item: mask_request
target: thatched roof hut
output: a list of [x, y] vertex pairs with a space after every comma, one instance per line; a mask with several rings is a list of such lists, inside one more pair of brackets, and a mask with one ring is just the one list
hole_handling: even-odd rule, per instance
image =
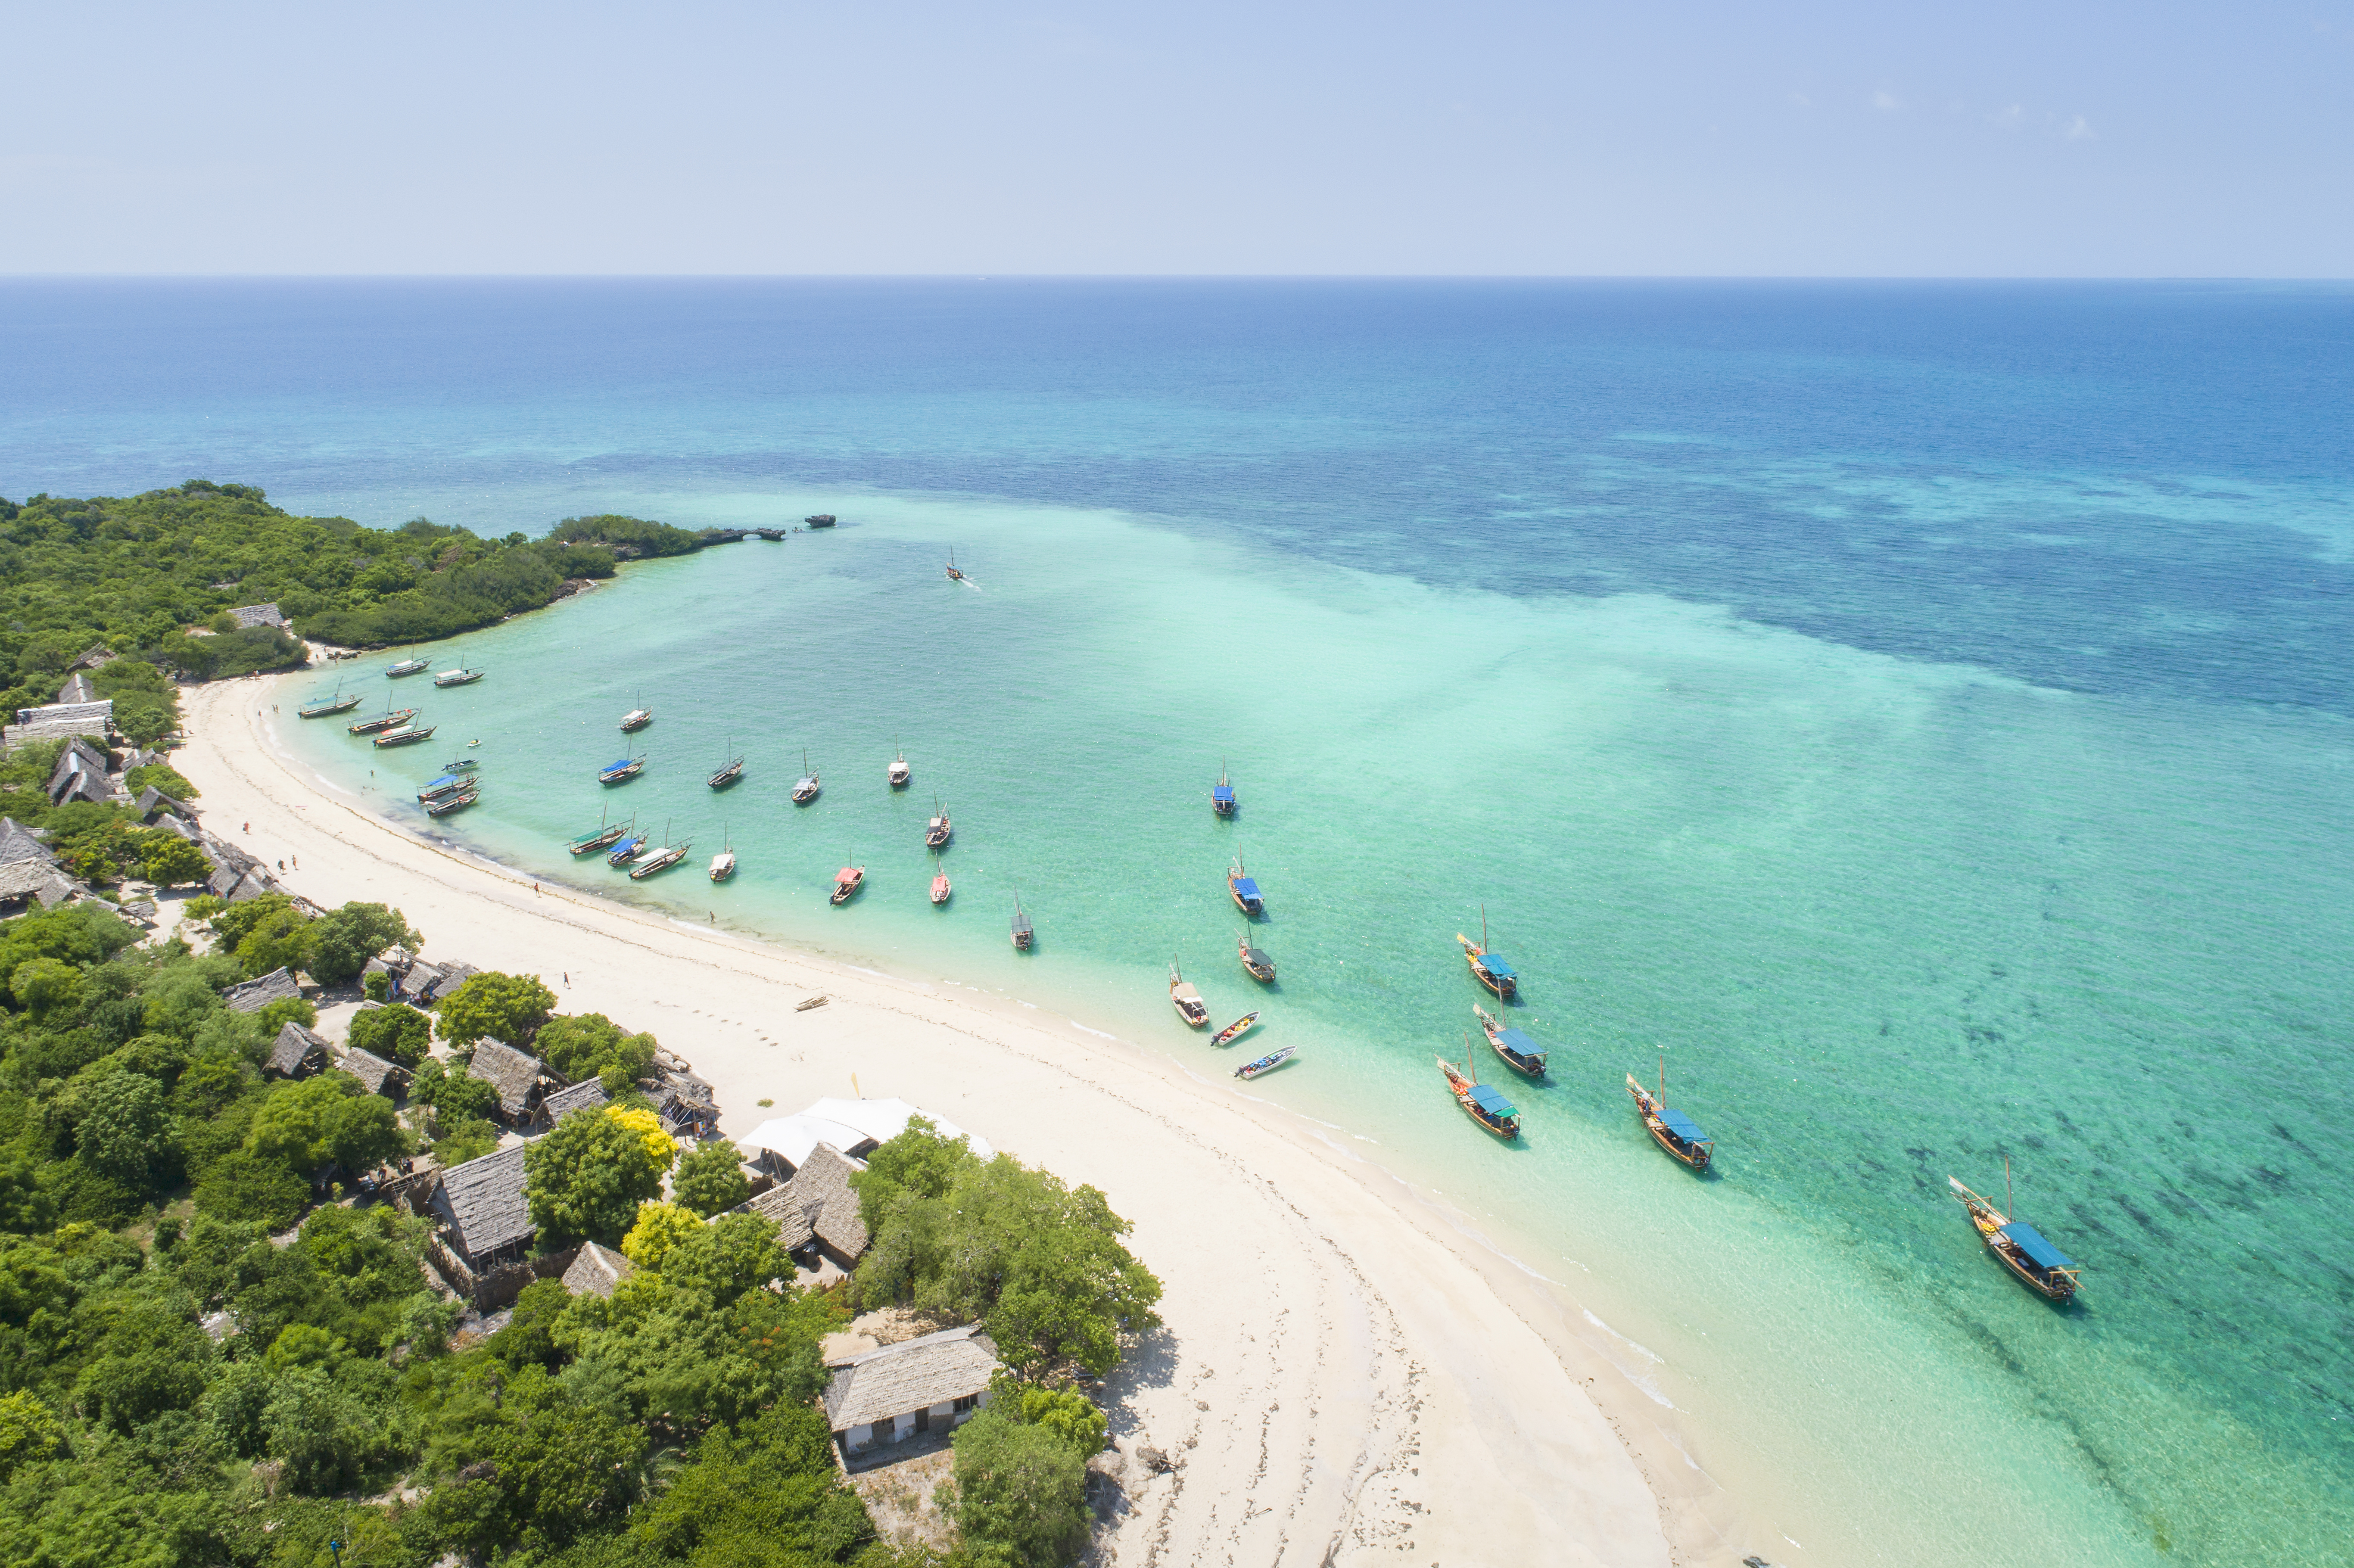
[[977, 1324], [945, 1330], [859, 1354], [837, 1363], [823, 1399], [830, 1426], [850, 1452], [859, 1452], [875, 1444], [894, 1442], [920, 1429], [943, 1427], [960, 1423], [985, 1403], [991, 1379], [999, 1367], [995, 1345]]
[[289, 1020], [273, 1041], [265, 1065], [266, 1073], [285, 1077], [298, 1077], [324, 1068], [331, 1057], [334, 1049], [324, 1038], [298, 1022]]
[[620, 1282], [635, 1272], [635, 1266], [620, 1253], [591, 1241], [584, 1244], [574, 1261], [562, 1277], [563, 1287], [574, 1295], [591, 1294], [610, 1298]]
[[408, 1069], [363, 1049], [346, 1046], [335, 1064], [341, 1070], [356, 1078], [369, 1093], [395, 1098], [408, 1087], [411, 1075]]
[[601, 1080], [591, 1078], [546, 1096], [540, 1106], [540, 1120], [544, 1126], [552, 1127], [572, 1111], [602, 1107], [610, 1102]]
[[257, 1012], [272, 1001], [299, 999], [300, 990], [290, 970], [282, 966], [264, 976], [228, 988], [221, 993], [223, 1001], [233, 1010], [249, 1013]]
[[864, 1164], [823, 1143], [809, 1154], [789, 1181], [741, 1204], [736, 1212], [758, 1213], [779, 1225], [779, 1244], [787, 1251], [800, 1255], [814, 1249], [845, 1270], [854, 1266], [868, 1245], [869, 1234], [860, 1214], [858, 1195], [849, 1186], [850, 1176], [864, 1169]]
[[478, 1041], [467, 1069], [469, 1075], [490, 1085], [497, 1092], [503, 1118], [517, 1126], [531, 1121], [538, 1108], [542, 1091], [543, 1069], [539, 1060], [494, 1040]]
[[442, 1224], [451, 1245], [471, 1269], [479, 1274], [507, 1256], [520, 1255], [528, 1246], [535, 1232], [525, 1194], [525, 1149], [516, 1145], [442, 1171], [429, 1202]]

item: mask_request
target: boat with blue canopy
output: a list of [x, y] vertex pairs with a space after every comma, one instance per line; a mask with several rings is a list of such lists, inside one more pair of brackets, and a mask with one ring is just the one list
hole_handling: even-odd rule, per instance
[[[2064, 1302], [2072, 1298], [2080, 1287], [2080, 1266], [2029, 1224], [1999, 1208], [1949, 1175], [1949, 1189], [1965, 1205], [1988, 1250], [2022, 1283], [2049, 1299]], [[2006, 1210], [2009, 1206], [2009, 1171], [2006, 1158]]]
[[1459, 1066], [1442, 1057], [1435, 1058], [1460, 1107], [1479, 1125], [1495, 1136], [1509, 1140], [1518, 1138], [1520, 1131], [1520, 1113], [1508, 1098], [1491, 1086], [1481, 1084], [1476, 1079], [1476, 1070], [1467, 1051], [1466, 1062]]
[[1227, 875], [1230, 895], [1236, 905], [1247, 916], [1256, 917], [1262, 916], [1265, 911], [1263, 896], [1255, 880], [1247, 874], [1242, 861], [1237, 856]]
[[1486, 918], [1482, 904], [1481, 910], [1482, 937], [1476, 942], [1458, 931], [1458, 938], [1475, 978], [1501, 1001], [1508, 1002], [1517, 997], [1517, 973], [1507, 960], [1489, 948]]
[[1219, 817], [1233, 817], [1238, 805], [1235, 791], [1228, 778], [1225, 763], [1222, 761], [1221, 774], [1211, 793], [1214, 811]]
[[644, 757], [632, 758], [625, 757], [615, 760], [599, 770], [598, 779], [600, 784], [610, 786], [624, 782], [638, 776], [643, 770]]
[[647, 849], [650, 842], [648, 837], [632, 833], [618, 842], [608, 855], [609, 864], [617, 867], [624, 866]]
[[1706, 1171], [1712, 1157], [1712, 1141], [1703, 1129], [1681, 1110], [1668, 1107], [1664, 1098], [1664, 1059], [1662, 1055], [1659, 1083], [1657, 1093], [1645, 1088], [1629, 1073], [1626, 1077], [1626, 1085], [1649, 1131], [1664, 1152], [1694, 1171]]
[[1474, 1012], [1492, 1049], [1512, 1069], [1531, 1078], [1542, 1078], [1547, 1071], [1547, 1051], [1522, 1031], [1506, 1025], [1500, 1018], [1490, 1014], [1475, 1002]]

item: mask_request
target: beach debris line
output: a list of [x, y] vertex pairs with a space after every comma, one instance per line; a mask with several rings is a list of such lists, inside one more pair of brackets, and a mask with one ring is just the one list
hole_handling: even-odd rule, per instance
[[1209, 1021], [1209, 1012], [1205, 1002], [1195, 987], [1183, 980], [1177, 959], [1172, 958], [1169, 974], [1169, 995], [1175, 1011], [1187, 1026], [1194, 1028], [1205, 1027]]

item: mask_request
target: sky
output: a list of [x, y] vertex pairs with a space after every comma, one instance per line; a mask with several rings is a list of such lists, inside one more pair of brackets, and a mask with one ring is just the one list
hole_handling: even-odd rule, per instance
[[25, 274], [1027, 274], [2346, 277], [2354, 270], [2354, 3], [1923, 4], [1494, 3], [893, 4], [263, 4], [65, 5], [0, 0], [0, 272]]

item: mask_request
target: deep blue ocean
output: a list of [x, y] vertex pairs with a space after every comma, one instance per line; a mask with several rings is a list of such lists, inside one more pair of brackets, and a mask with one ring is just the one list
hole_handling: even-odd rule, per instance
[[[1266, 1035], [1304, 1054], [1257, 1092], [1358, 1139], [1532, 1269], [1654, 1399], [1685, 1412], [1695, 1463], [1781, 1529], [1788, 1563], [2342, 1563], [2353, 1536], [2354, 1033], [2354, 288], [2205, 284], [975, 281], [0, 282], [0, 495], [125, 493], [198, 476], [262, 485], [281, 505], [389, 525], [420, 514], [497, 534], [604, 510], [735, 526], [837, 512], [842, 529], [629, 568], [618, 587], [436, 649], [493, 675], [426, 705], [487, 747], [485, 804], [440, 830], [496, 855], [624, 895], [552, 847], [614, 800], [583, 782], [641, 685], [661, 714], [628, 806], [746, 855], [736, 885], [651, 884], [627, 894], [906, 972], [1008, 989], [1108, 1031], [1204, 1055], [1160, 1000], [1172, 949], [1223, 1013], [1251, 1002], [1217, 876], [1239, 851], [1271, 890], [1263, 940], [1285, 969]], [[1522, 1022], [1555, 1048], [1552, 1084], [1518, 1086], [1529, 1146], [1491, 1148], [1435, 1091], [1429, 1054], [1458, 1045], [1473, 996], [1452, 944], [1482, 906], [1530, 982]], [[2008, 1154], [2025, 1212], [2085, 1266], [2082, 1303], [2055, 1313], [1989, 1266], [1944, 1188], [1946, 1174], [1999, 1192]], [[1639, 1139], [1618, 1083], [1667, 1054], [1678, 1097], [1719, 1139], [1720, 1174], [1694, 1183]], [[920, 829], [938, 788], [958, 812], [952, 910], [926, 905]], [[355, 789], [373, 759], [312, 726], [288, 741]], [[1041, 921], [1037, 963], [1005, 949], [1002, 906], [1018, 889]], [[827, 911], [822, 884], [846, 854], [875, 868], [854, 911]], [[754, 772], [722, 805], [699, 781], [732, 737]], [[1241, 819], [1218, 825], [1200, 798], [1226, 758], [1245, 792]], [[805, 747], [829, 782], [817, 809], [782, 803]], [[908, 797], [879, 788], [895, 745], [917, 765]]]

